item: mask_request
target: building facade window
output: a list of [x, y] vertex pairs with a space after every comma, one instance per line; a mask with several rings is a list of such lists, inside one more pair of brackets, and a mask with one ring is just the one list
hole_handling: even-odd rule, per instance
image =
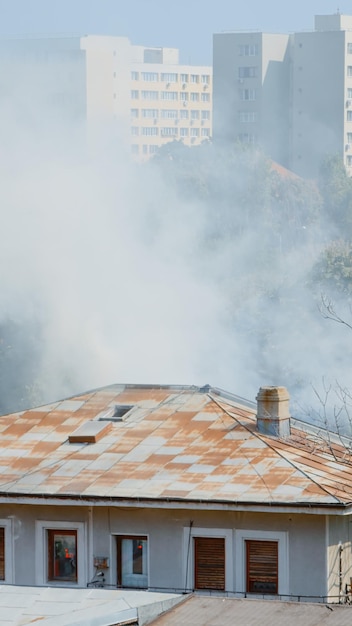
[[154, 145], [150, 145], [149, 148], [149, 154], [155, 154], [158, 150], [158, 146]]
[[246, 592], [250, 593], [267, 594], [277, 595], [278, 591], [278, 541], [245, 540], [246, 550]]
[[139, 134], [139, 127], [137, 126], [132, 126], [131, 129], [131, 135], [134, 136], [138, 136]]
[[164, 127], [162, 128], [161, 129], [161, 135], [164, 136], [178, 136], [178, 128], [174, 127]]
[[194, 586], [196, 590], [214, 590], [225, 591], [225, 537], [194, 537], [194, 561], [195, 565]]
[[232, 530], [227, 529], [205, 528], [191, 527], [193, 528], [184, 528], [183, 553], [185, 566], [184, 577], [184, 588], [187, 590], [198, 588], [199, 589], [216, 589], [226, 591], [233, 591], [234, 587], [233, 568], [233, 555]]
[[141, 91], [142, 99], [149, 100], [158, 100], [159, 93], [157, 92], [159, 91], [149, 90], [143, 90]]
[[201, 136], [204, 137], [210, 137], [210, 129], [206, 128], [202, 128], [201, 131]]
[[55, 530], [47, 529], [48, 571], [48, 581], [67, 581], [77, 583], [77, 530]]
[[180, 137], [188, 137], [189, 133], [189, 129], [187, 128], [180, 128]]
[[180, 92], [179, 97], [180, 97], [180, 101], [185, 102], [187, 102], [189, 99], [189, 94], [185, 92]]
[[131, 93], [131, 99], [138, 99], [139, 97], [139, 91], [137, 90], [132, 90]]
[[177, 119], [178, 117], [178, 110], [168, 109], [162, 109], [161, 112], [161, 118], [173, 119]]
[[352, 43], [348, 42], [347, 45], [347, 52], [348, 54], [352, 54]]
[[197, 128], [191, 128], [190, 131], [190, 136], [193, 137], [199, 137], [199, 129]]
[[[195, 92], [191, 92], [190, 97], [190, 101], [195, 102], [199, 102], [200, 98], [199, 97], [199, 93]], [[206, 94], [201, 94], [204, 95]]]
[[352, 145], [352, 132], [348, 132], [350, 133], [347, 133], [347, 143], [351, 145]]
[[347, 98], [352, 100], [352, 88], [348, 88], [347, 91]]
[[244, 66], [238, 68], [238, 77], [241, 78], [250, 78], [257, 77], [258, 73], [258, 67], [256, 66]]
[[201, 118], [203, 121], [208, 120], [210, 120], [210, 111], [206, 110], [201, 112]]
[[347, 66], [347, 75], [348, 77], [352, 77], [352, 66]]
[[348, 111], [347, 112], [347, 121], [352, 121], [352, 111], [350, 110]]
[[187, 74], [182, 73], [181, 75], [180, 73], [180, 81], [183, 83], [188, 83], [189, 81], [189, 75]]
[[139, 72], [136, 71], [132, 71], [131, 74], [131, 79], [134, 80], [139, 80]]
[[141, 74], [142, 80], [151, 82], [155, 82], [158, 81], [159, 76], [158, 73], [152, 72], [141, 72]]
[[253, 144], [257, 142], [257, 138], [255, 134], [249, 133], [240, 133], [238, 136], [239, 141], [243, 143], [248, 143]]
[[285, 595], [289, 593], [288, 582], [289, 578], [288, 547], [288, 533], [279, 531], [273, 531], [235, 530], [235, 566], [236, 588], [241, 594], [246, 592], [260, 595], [267, 594], [278, 594]]
[[146, 536], [116, 536], [117, 548], [117, 585], [120, 587], [140, 588], [144, 589], [148, 588], [148, 541]]
[[202, 84], [207, 84], [207, 86], [210, 82], [210, 75], [206, 74], [202, 74], [204, 75], [201, 75], [201, 80]]
[[240, 99], [240, 100], [245, 101], [255, 101], [257, 96], [257, 94], [256, 89], [243, 89], [239, 91]]
[[240, 111], [239, 114], [239, 122], [242, 123], [253, 123], [257, 122], [258, 118], [258, 113], [255, 111]]
[[174, 83], [178, 81], [178, 74], [176, 73], [161, 73], [161, 81], [169, 83]]
[[161, 94], [161, 99], [164, 100], [172, 100], [174, 101], [178, 99], [178, 93], [175, 91], [162, 91]]
[[13, 523], [12, 519], [0, 519], [0, 582], [6, 584], [13, 584], [13, 574], [14, 570], [13, 559]]
[[242, 44], [244, 45], [239, 45], [239, 55], [242, 56], [258, 56], [259, 52], [259, 48], [258, 44]]
[[56, 585], [69, 585], [84, 587], [87, 581], [86, 566], [87, 561], [86, 557], [85, 524], [81, 522], [68, 522], [36, 521], [36, 548], [35, 552], [36, 556], [35, 568], [36, 574], [36, 584], [39, 585], [51, 584]]
[[134, 118], [138, 118], [139, 114], [139, 110], [135, 108], [133, 109], [131, 109], [131, 117]]
[[191, 113], [191, 119], [194, 120], [199, 120], [200, 118], [200, 111], [198, 110], [192, 110]]
[[199, 82], [199, 75], [191, 74], [190, 77], [190, 81], [191, 83], [195, 83], [198, 84]]
[[210, 101], [210, 94], [208, 93], [202, 93], [201, 96], [201, 101], [204, 102], [209, 103]]
[[184, 109], [182, 109], [179, 111], [179, 115], [180, 119], [188, 119], [189, 117], [189, 111]]
[[146, 109], [142, 109], [142, 117], [145, 118], [158, 118], [159, 112], [159, 110], [158, 109], [154, 109], [148, 108]]
[[0, 527], [0, 580], [3, 581], [5, 580], [5, 529], [4, 527]]
[[149, 126], [151, 127], [142, 127], [142, 135], [145, 136], [157, 136], [159, 133], [158, 128], [154, 126]]

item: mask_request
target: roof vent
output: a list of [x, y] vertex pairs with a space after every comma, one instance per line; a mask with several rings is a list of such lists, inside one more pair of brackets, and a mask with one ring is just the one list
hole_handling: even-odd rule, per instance
[[104, 424], [100, 425], [99, 423], [92, 421], [88, 421], [80, 426], [72, 433], [68, 436], [69, 443], [96, 443], [110, 431], [111, 425], [109, 424]]
[[289, 395], [286, 387], [261, 387], [256, 397], [257, 403], [257, 427], [259, 432], [265, 435], [269, 435], [279, 437], [286, 437], [290, 435]]
[[130, 410], [134, 408], [133, 405], [115, 405], [110, 411], [101, 417], [100, 416], [99, 421], [122, 421], [122, 419]]

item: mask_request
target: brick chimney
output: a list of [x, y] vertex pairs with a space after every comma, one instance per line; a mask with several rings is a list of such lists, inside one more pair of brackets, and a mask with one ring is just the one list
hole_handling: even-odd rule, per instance
[[256, 397], [257, 403], [257, 428], [259, 432], [265, 435], [280, 437], [286, 437], [290, 435], [289, 393], [285, 387], [273, 387], [261, 387]]

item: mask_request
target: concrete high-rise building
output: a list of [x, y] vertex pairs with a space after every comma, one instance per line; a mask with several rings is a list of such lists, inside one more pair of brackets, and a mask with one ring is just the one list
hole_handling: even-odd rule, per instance
[[132, 149], [134, 153], [144, 157], [156, 151], [158, 147], [172, 140], [180, 140], [186, 145], [193, 146], [210, 139], [212, 132], [212, 68], [208, 66], [179, 65], [179, 53], [177, 49], [154, 49], [132, 46], [132, 52], [130, 94], [131, 99], [130, 110]]
[[290, 168], [302, 176], [315, 176], [324, 157], [330, 154], [339, 154], [343, 159], [348, 172], [352, 174], [352, 16], [338, 14], [315, 16], [315, 31], [296, 33], [292, 38], [291, 105], [290, 160]]
[[214, 82], [213, 99], [214, 114], [213, 129], [214, 140], [223, 139], [258, 144], [275, 160], [287, 166], [289, 157], [288, 150], [288, 142], [282, 139], [288, 135], [289, 123], [289, 106], [290, 40], [289, 35], [259, 33], [259, 32], [215, 34], [213, 44], [213, 78]]
[[321, 163], [325, 156], [338, 153], [343, 160], [348, 172], [352, 174], [352, 16], [337, 14], [315, 16], [315, 31], [301, 32], [290, 35], [279, 35], [249, 32], [214, 34], [214, 140], [222, 138], [249, 143], [257, 143], [268, 156], [304, 177], [316, 177]]
[[210, 138], [212, 133], [212, 68], [208, 66], [183, 65], [179, 63], [179, 50], [171, 48], [150, 48], [132, 45], [127, 37], [91, 36], [80, 37], [23, 39], [0, 42], [0, 97], [5, 94], [10, 100], [23, 100], [30, 106], [71, 121], [81, 120], [118, 128], [120, 137], [130, 146], [134, 156], [145, 158], [151, 155], [161, 146], [172, 140], [180, 140], [187, 145], [196, 145]]

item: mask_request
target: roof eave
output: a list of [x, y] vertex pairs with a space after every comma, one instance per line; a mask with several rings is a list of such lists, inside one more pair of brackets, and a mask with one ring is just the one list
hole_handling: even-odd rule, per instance
[[293, 513], [321, 515], [352, 515], [352, 502], [336, 502], [332, 503], [326, 502], [266, 502], [226, 501], [191, 499], [185, 499], [174, 497], [161, 498], [131, 497], [81, 496], [70, 494], [48, 494], [0, 493], [0, 503], [28, 505], [45, 505], [62, 506], [63, 502], [70, 506], [104, 506], [158, 509], [192, 509], [218, 511], [243, 511], [269, 513]]

